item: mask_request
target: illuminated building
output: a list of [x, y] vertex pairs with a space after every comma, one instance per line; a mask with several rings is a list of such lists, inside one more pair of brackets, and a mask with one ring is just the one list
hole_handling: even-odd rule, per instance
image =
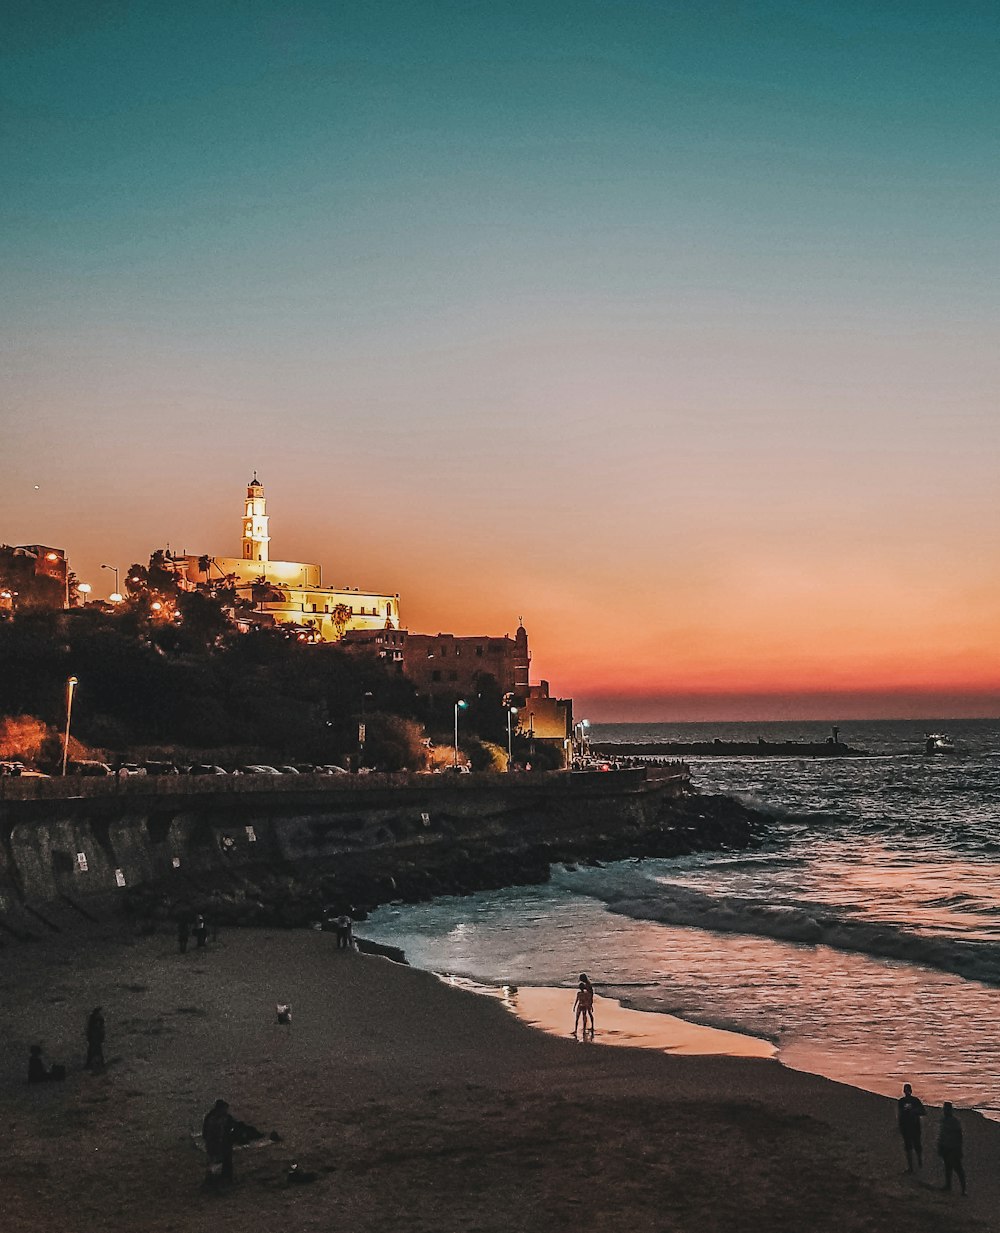
[[242, 603], [236, 613], [237, 621], [247, 625], [271, 625], [299, 627], [304, 634], [325, 641], [337, 641], [345, 632], [399, 628], [399, 595], [365, 591], [355, 588], [328, 588], [323, 585], [320, 564], [270, 560], [269, 519], [263, 485], [255, 473], [247, 488], [241, 524], [241, 557], [184, 555], [170, 557], [167, 564], [178, 573], [182, 587], [233, 586]]

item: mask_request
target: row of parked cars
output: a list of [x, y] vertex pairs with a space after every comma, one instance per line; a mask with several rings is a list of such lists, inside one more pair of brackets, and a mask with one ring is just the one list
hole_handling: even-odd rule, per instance
[[265, 764], [248, 764], [236, 767], [231, 772], [216, 764], [198, 763], [186, 766], [165, 762], [124, 763], [116, 768], [100, 761], [79, 761], [69, 763], [67, 770], [69, 774], [84, 776], [109, 776], [116, 775], [121, 778], [137, 776], [170, 776], [185, 775], [208, 776], [237, 775], [296, 775], [300, 774], [345, 775], [349, 773], [345, 768], [335, 765], [291, 764], [280, 766]]

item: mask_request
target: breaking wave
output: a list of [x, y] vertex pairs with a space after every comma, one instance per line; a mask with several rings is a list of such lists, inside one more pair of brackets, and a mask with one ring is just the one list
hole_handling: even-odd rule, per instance
[[587, 875], [585, 887], [577, 883], [577, 890], [603, 902], [612, 913], [668, 925], [765, 937], [785, 942], [830, 948], [931, 967], [969, 979], [1000, 986], [1000, 946], [989, 943], [926, 935], [902, 929], [891, 924], [845, 918], [820, 907], [774, 905], [731, 895], [715, 896], [674, 883], [651, 880], [623, 872], [605, 878]]

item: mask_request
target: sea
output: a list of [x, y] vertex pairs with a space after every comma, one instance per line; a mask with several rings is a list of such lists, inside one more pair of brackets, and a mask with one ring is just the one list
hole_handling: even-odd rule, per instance
[[[667, 1013], [770, 1040], [783, 1064], [886, 1094], [897, 1094], [905, 1081], [928, 1103], [947, 1101], [1000, 1118], [1000, 720], [840, 721], [840, 739], [866, 755], [846, 758], [706, 758], [690, 760], [698, 791], [731, 795], [767, 815], [759, 845], [751, 850], [555, 869], [548, 884], [380, 908], [363, 927], [367, 937], [401, 947], [415, 966], [496, 989], [536, 985], [566, 987], [569, 1007], [579, 971], [587, 971], [598, 992], [633, 1008]], [[826, 740], [830, 723], [593, 724], [592, 742]], [[930, 731], [950, 735], [955, 751], [927, 756], [923, 740]]]

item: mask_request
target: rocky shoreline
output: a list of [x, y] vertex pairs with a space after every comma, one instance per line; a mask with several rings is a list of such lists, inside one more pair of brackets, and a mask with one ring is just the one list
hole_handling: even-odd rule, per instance
[[420, 902], [443, 896], [547, 882], [553, 864], [595, 864], [630, 858], [682, 856], [696, 851], [739, 850], [757, 845], [768, 818], [729, 797], [691, 795], [667, 801], [651, 821], [636, 816], [597, 832], [583, 828], [578, 838], [563, 834], [533, 841], [521, 835], [516, 841], [508, 834], [459, 837], [432, 845], [397, 844], [301, 862], [259, 863], [226, 870], [208, 870], [148, 883], [129, 890], [123, 907], [140, 931], [188, 913], [203, 913], [214, 925], [306, 927], [321, 921], [325, 910], [350, 911], [357, 921], [387, 902]]

